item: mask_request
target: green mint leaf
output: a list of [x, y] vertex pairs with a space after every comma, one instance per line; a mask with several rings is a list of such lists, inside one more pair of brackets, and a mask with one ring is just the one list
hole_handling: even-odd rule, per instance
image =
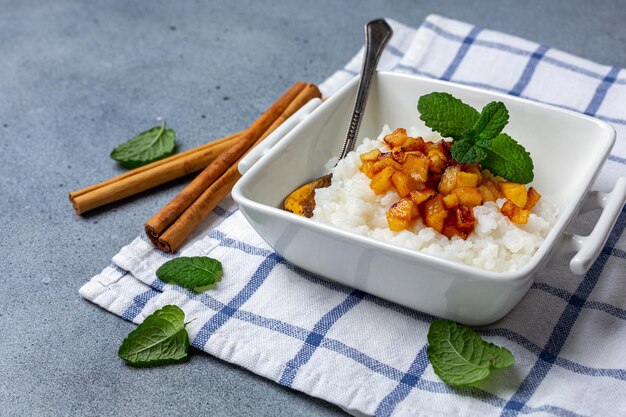
[[435, 372], [444, 382], [456, 387], [472, 385], [486, 378], [493, 369], [499, 369], [511, 366], [514, 362], [513, 354], [506, 349], [485, 341], [475, 332], [467, 327], [449, 320], [437, 320], [431, 324], [427, 338], [429, 345], [427, 349], [427, 354]]
[[463, 139], [459, 140], [455, 140], [452, 145], [451, 152], [452, 157], [458, 162], [462, 164], [468, 164], [476, 162], [481, 162], [487, 155], [483, 149], [479, 146], [477, 142], [473, 142], [471, 139]]
[[180, 362], [186, 359], [189, 346], [189, 339], [184, 323], [184, 312], [178, 307], [174, 305], [166, 305], [149, 316], [130, 333], [119, 348], [118, 356], [131, 366], [138, 367], [146, 367]]
[[438, 132], [444, 137], [451, 137], [454, 139], [458, 139], [462, 138], [463, 133], [472, 128], [479, 118], [479, 113], [474, 109], [460, 100], [447, 93], [435, 92], [420, 97], [417, 108], [420, 113], [420, 119], [430, 128]]
[[507, 180], [522, 184], [527, 184], [533, 180], [533, 162], [529, 154], [522, 145], [506, 134], [501, 133], [492, 140], [490, 147], [485, 149], [487, 155], [485, 159], [481, 162], [483, 167], [488, 169], [494, 174], [502, 177]]
[[207, 257], [180, 257], [165, 262], [156, 272], [157, 277], [163, 281], [177, 284], [185, 288], [198, 292], [202, 292], [221, 280], [223, 274], [222, 265], [218, 260]]
[[502, 102], [489, 102], [482, 110], [478, 119], [471, 129], [474, 132], [488, 138], [492, 138], [498, 135], [508, 123], [509, 117], [508, 110]]
[[111, 158], [119, 162], [123, 166], [127, 168], [133, 168], [153, 162], [173, 154], [175, 150], [175, 131], [167, 128], [164, 122], [161, 126], [157, 126], [139, 134], [128, 141], [115, 148], [111, 153]]
[[485, 134], [480, 134], [476, 139], [476, 145], [484, 148], [488, 148], [491, 146], [492, 140], [494, 138], [484, 135]]

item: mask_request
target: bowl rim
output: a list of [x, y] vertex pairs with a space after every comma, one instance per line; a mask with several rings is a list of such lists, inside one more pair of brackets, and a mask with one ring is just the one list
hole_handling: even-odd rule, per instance
[[607, 158], [615, 142], [616, 134], [615, 129], [608, 123], [594, 117], [552, 105], [471, 86], [416, 75], [385, 71], [377, 71], [376, 77], [407, 79], [433, 85], [433, 91], [437, 91], [435, 86], [448, 86], [480, 94], [490, 99], [502, 98], [508, 101], [515, 101], [527, 106], [532, 106], [547, 111], [581, 119], [594, 124], [598, 131], [594, 140], [603, 140], [604, 144], [600, 152], [588, 158], [594, 170], [575, 190], [573, 194], [577, 197], [563, 207], [550, 231], [531, 258], [519, 270], [502, 272], [491, 271], [428, 254], [418, 250], [406, 248], [324, 224], [253, 200], [244, 195], [245, 187], [257, 173], [270, 163], [274, 156], [300, 136], [300, 132], [305, 131], [323, 109], [334, 105], [353, 89], [358, 81], [358, 76], [354, 77], [320, 105], [280, 140], [237, 181], [232, 191], [233, 199], [242, 207], [249, 207], [270, 216], [344, 240], [355, 240], [360, 244], [374, 249], [386, 251], [415, 262], [425, 263], [437, 269], [447, 270], [456, 274], [463, 273], [473, 276], [479, 276], [483, 279], [501, 282], [506, 281], [512, 283], [524, 281], [535, 273], [553, 249], [569, 223], [574, 218]]

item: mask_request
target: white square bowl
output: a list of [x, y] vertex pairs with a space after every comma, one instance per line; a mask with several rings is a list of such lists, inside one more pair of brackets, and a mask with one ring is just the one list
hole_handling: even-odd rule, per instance
[[283, 137], [278, 131], [250, 154], [239, 167], [245, 173], [231, 193], [252, 226], [280, 255], [293, 264], [326, 278], [427, 313], [472, 325], [483, 325], [498, 320], [513, 308], [532, 284], [536, 274], [546, 263], [552, 253], [565, 247], [580, 250], [571, 265], [575, 272], [584, 273], [600, 251], [626, 198], [626, 180], [621, 178], [611, 195], [593, 193], [585, 206], [606, 207], [593, 233], [585, 238], [564, 233], [566, 227], [581, 208], [591, 186], [615, 141], [615, 130], [609, 125], [599, 120], [573, 112], [514, 97], [441, 81], [394, 73], [380, 72], [374, 78], [359, 135], [360, 141], [365, 137], [376, 138], [385, 123], [392, 127], [424, 126], [415, 107], [420, 96], [435, 91], [446, 91], [478, 109], [493, 100], [504, 102], [510, 113], [510, 122], [504, 130], [524, 145], [531, 154], [535, 165], [535, 179], [532, 185], [559, 208], [559, 216], [555, 225], [530, 261], [520, 270], [505, 273], [491, 272], [399, 247], [345, 231], [284, 211], [280, 208], [285, 197], [299, 185], [325, 174], [324, 167], [330, 159], [340, 153], [356, 93], [357, 79], [353, 80], [308, 115], [295, 115], [292, 124], [298, 124]]

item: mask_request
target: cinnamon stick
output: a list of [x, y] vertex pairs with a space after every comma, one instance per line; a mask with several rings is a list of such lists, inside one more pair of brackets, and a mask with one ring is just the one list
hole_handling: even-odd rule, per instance
[[235, 142], [241, 134], [241, 132], [229, 136], [171, 156], [137, 168], [105, 181], [69, 193], [69, 198], [72, 203], [77, 214], [81, 214], [96, 208], [131, 196], [204, 168]]
[[254, 143], [272, 124], [305, 86], [303, 82], [297, 82], [275, 103], [250, 126], [239, 139], [234, 146], [223, 153], [212, 163], [208, 166], [184, 189], [170, 202], [150, 219], [145, 225], [145, 231], [150, 238], [154, 239], [161, 235], [202, 193], [211, 184], [218, 178], [250, 148]]
[[[248, 129], [249, 135], [243, 134], [239, 141], [253, 142], [242, 152], [229, 152], [229, 159], [220, 157], [205, 169], [201, 174], [203, 179], [191, 184], [151, 219], [145, 225], [146, 233], [155, 246], [162, 250], [170, 253], [176, 251], [194, 229], [219, 203], [230, 191], [235, 183], [240, 177], [237, 166], [239, 162], [250, 150], [264, 139], [284, 121], [310, 100], [322, 96], [315, 85], [298, 83], [277, 102]], [[280, 113], [276, 114], [276, 109], [281, 109]], [[245, 146], [241, 145], [237, 149], [241, 149]], [[190, 196], [195, 196], [191, 202]], [[263, 119], [262, 123], [258, 122]]]

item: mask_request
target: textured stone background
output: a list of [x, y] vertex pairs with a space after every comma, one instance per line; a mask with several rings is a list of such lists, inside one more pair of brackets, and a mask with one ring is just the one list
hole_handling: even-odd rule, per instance
[[363, 43], [362, 24], [375, 17], [390, 17], [415, 27], [431, 12], [528, 38], [609, 65], [626, 67], [626, 8], [623, 0], [494, 1], [378, 1], [188, 1], [124, 0], [98, 1], [42, 0], [0, 0], [0, 263], [0, 415], [147, 415], [168, 414], [226, 416], [233, 415], [339, 415], [343, 412], [332, 405], [281, 387], [239, 368], [194, 351], [187, 364], [139, 371], [125, 367], [115, 351], [133, 326], [79, 298], [78, 287], [108, 264], [112, 256], [139, 233], [143, 222], [170, 199], [187, 181], [181, 181], [82, 217], [76, 216], [67, 200], [67, 193], [122, 172], [107, 155], [116, 145], [163, 118], [174, 128], [183, 150], [244, 128], [297, 79], [318, 83], [344, 64]]

